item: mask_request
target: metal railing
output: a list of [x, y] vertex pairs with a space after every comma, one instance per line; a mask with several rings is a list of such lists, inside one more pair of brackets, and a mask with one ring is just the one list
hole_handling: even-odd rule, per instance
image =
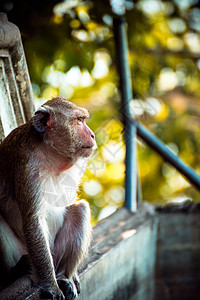
[[126, 150], [126, 157], [125, 162], [126, 166], [125, 185], [125, 206], [134, 212], [137, 210], [137, 192], [139, 184], [137, 180], [137, 159], [136, 136], [138, 136], [160, 155], [166, 161], [174, 167], [190, 181], [196, 188], [200, 190], [200, 178], [194, 170], [185, 163], [176, 155], [161, 141], [132, 116], [130, 104], [132, 99], [132, 92], [130, 70], [128, 59], [128, 47], [125, 17], [115, 17], [113, 24], [116, 48], [118, 68], [120, 77], [120, 86], [122, 102], [121, 110], [124, 126]]

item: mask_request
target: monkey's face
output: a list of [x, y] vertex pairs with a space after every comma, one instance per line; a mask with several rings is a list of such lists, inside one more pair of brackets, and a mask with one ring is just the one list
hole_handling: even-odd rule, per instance
[[49, 101], [42, 106], [39, 110], [35, 112], [33, 123], [35, 128], [43, 137], [44, 142], [48, 147], [48, 151], [51, 150], [59, 157], [68, 162], [72, 164], [76, 162], [79, 157], [87, 157], [91, 156], [93, 152], [96, 147], [95, 137], [93, 132], [86, 124], [85, 119], [89, 118], [89, 114], [86, 109], [78, 107], [74, 104], [68, 101], [61, 98], [57, 98]]
[[81, 109], [81, 110], [76, 112], [72, 120], [71, 121], [71, 125], [70, 125], [72, 136], [72, 144], [73, 142], [76, 149], [76, 152], [78, 156], [87, 157], [91, 156], [93, 152], [96, 148], [96, 145], [95, 136], [93, 132], [87, 125], [85, 121], [85, 120], [88, 116], [88, 111], [87, 113]]

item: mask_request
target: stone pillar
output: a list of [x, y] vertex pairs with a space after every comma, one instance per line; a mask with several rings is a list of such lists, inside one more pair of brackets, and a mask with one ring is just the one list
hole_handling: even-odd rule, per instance
[[28, 71], [26, 61], [22, 44], [20, 32], [17, 26], [9, 22], [5, 13], [0, 13], [0, 140], [7, 136], [13, 129], [29, 120], [33, 113], [34, 109], [33, 98], [33, 94]]

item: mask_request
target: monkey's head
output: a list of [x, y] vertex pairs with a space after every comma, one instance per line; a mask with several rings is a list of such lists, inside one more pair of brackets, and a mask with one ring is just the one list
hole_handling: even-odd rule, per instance
[[85, 124], [85, 119], [89, 118], [89, 113], [85, 108], [79, 107], [72, 103], [61, 97], [56, 97], [43, 104], [35, 113], [33, 119], [33, 125], [38, 134], [42, 137], [44, 147], [48, 152], [52, 152], [56, 156], [67, 162], [75, 163], [79, 157], [87, 157], [91, 156], [93, 152], [96, 147], [95, 137], [93, 131]]

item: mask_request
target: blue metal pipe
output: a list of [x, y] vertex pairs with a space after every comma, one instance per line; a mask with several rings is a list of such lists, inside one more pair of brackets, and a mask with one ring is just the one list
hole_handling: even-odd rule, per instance
[[134, 123], [137, 129], [137, 135], [144, 141], [161, 156], [162, 156], [164, 160], [171, 164], [173, 166], [189, 180], [196, 188], [200, 190], [200, 176], [190, 167], [184, 162], [176, 155], [161, 141], [147, 129], [140, 123], [134, 119], [132, 119], [132, 123]]
[[123, 118], [126, 149], [126, 155], [125, 162], [126, 166], [125, 183], [125, 206], [134, 212], [137, 210], [137, 199], [136, 201], [137, 193], [137, 165], [136, 142], [136, 128], [134, 123], [129, 121], [132, 116], [130, 104], [132, 99], [132, 95], [131, 78], [129, 65], [128, 60], [128, 47], [126, 29], [126, 23], [124, 17], [116, 17], [113, 22], [116, 47], [117, 56], [117, 60], [120, 77], [120, 88], [122, 100], [121, 111]]

